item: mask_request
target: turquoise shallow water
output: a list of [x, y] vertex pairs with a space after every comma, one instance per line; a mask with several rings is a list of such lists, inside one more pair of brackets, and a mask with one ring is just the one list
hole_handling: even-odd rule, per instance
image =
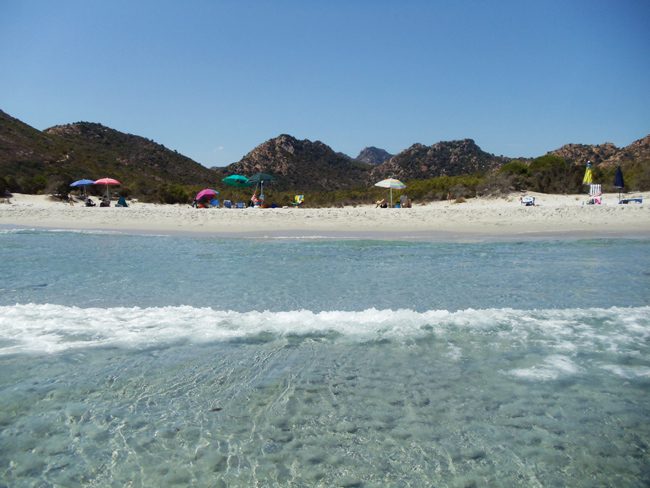
[[648, 446], [650, 442], [650, 240], [598, 240], [459, 244], [346, 240], [255, 240], [7, 230], [0, 232], [0, 472], [0, 486], [646, 486], [650, 481]]

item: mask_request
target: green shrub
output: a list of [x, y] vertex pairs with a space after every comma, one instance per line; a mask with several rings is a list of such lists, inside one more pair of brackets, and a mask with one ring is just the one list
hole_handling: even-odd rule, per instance
[[518, 176], [529, 176], [530, 172], [528, 164], [525, 163], [518, 160], [514, 160], [505, 164], [499, 169], [498, 173], [507, 175]]
[[192, 201], [192, 197], [188, 191], [185, 187], [181, 185], [171, 184], [163, 184], [158, 189], [158, 198], [160, 202], [169, 204], [182, 203], [188, 203]]

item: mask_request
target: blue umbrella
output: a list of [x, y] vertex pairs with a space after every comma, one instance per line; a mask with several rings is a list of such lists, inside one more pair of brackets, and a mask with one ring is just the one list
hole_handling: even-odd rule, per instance
[[94, 184], [94, 180], [82, 179], [80, 180], [78, 180], [70, 184], [69, 186], [74, 187], [81, 186], [85, 186]]
[[619, 201], [621, 198], [621, 191], [624, 187], [624, 180], [622, 170], [620, 166], [618, 166], [616, 170], [615, 175], [614, 186], [619, 189]]
[[622, 170], [620, 166], [618, 166], [616, 170], [615, 175], [614, 186], [617, 188], [624, 188], [624, 180]]
[[79, 186], [83, 187], [83, 191], [84, 195], [86, 194], [86, 190], [85, 188], [86, 186], [94, 184], [94, 180], [82, 179], [74, 182], [69, 185], [71, 187], [79, 187]]

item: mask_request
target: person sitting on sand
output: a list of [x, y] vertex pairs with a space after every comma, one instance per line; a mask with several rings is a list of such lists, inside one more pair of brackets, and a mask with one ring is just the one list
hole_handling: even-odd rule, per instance
[[381, 199], [381, 200], [376, 201], [376, 208], [387, 208], [388, 206], [388, 205], [385, 199]]
[[96, 206], [96, 203], [89, 197], [88, 197], [85, 202], [85, 206], [88, 207], [92, 207]]
[[408, 196], [404, 194], [400, 198], [400, 207], [403, 208], [411, 208], [411, 201], [408, 197]]

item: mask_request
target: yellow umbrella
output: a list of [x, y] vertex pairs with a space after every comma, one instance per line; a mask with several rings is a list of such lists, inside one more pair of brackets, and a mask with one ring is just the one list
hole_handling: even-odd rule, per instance
[[585, 174], [583, 178], [583, 184], [587, 185], [592, 183], [593, 181], [593, 176], [592, 171], [591, 164], [588, 160], [587, 164]]

